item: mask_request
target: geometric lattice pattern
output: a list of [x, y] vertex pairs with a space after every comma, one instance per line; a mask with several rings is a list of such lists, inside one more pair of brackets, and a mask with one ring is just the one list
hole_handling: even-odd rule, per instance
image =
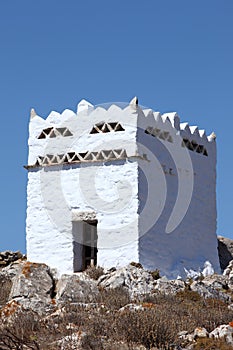
[[82, 152], [78, 153], [74, 152], [69, 152], [65, 154], [60, 154], [56, 155], [48, 154], [44, 156], [39, 156], [37, 159], [35, 164], [31, 166], [29, 166], [26, 168], [35, 167], [46, 166], [63, 164], [67, 164], [83, 162], [93, 162], [104, 161], [102, 162], [113, 160], [121, 159], [125, 159], [127, 158], [127, 154], [125, 150], [126, 149], [116, 149], [114, 150], [104, 150], [96, 152]]
[[125, 130], [119, 122], [110, 122], [108, 123], [101, 123], [94, 125], [90, 133], [90, 134], [101, 133], [107, 133], [113, 131], [115, 132], [120, 131], [125, 131]]
[[182, 144], [182, 146], [187, 148], [192, 151], [202, 154], [206, 156], [208, 156], [207, 150], [206, 149], [203, 145], [199, 145], [196, 141], [192, 140], [194, 141], [190, 141], [187, 139], [183, 139]]
[[169, 132], [161, 130], [157, 128], [150, 127], [146, 127], [148, 128], [145, 130], [145, 134], [146, 133], [154, 137], [156, 137], [165, 141], [171, 142], [172, 144], [173, 140]]
[[38, 137], [38, 139], [50, 138], [54, 138], [58, 136], [64, 136], [64, 137], [68, 136], [72, 136], [73, 134], [65, 127], [56, 128], [52, 127], [51, 127], [44, 129]]

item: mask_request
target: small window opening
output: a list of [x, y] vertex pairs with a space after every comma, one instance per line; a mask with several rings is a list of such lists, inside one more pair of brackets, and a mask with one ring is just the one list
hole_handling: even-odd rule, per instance
[[97, 251], [98, 253], [97, 244], [97, 238], [98, 240], [97, 231], [97, 220], [91, 220], [89, 221], [80, 221], [72, 223], [73, 245], [73, 262], [74, 272], [84, 271], [88, 266], [97, 266]]

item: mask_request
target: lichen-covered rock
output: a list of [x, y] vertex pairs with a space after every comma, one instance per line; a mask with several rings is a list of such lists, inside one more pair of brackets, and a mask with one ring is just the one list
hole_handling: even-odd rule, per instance
[[113, 271], [111, 270], [103, 275], [98, 280], [98, 285], [104, 288], [111, 288], [126, 287], [129, 293], [132, 298], [136, 296], [147, 294], [153, 292], [156, 282], [153, 278], [150, 272], [144, 270], [130, 264], [125, 267]]
[[166, 277], [162, 277], [156, 281], [156, 286], [155, 284], [154, 290], [161, 292], [159, 293], [168, 294], [175, 294], [180, 291], [182, 291], [185, 289], [185, 285], [184, 281], [180, 280], [168, 280]]
[[233, 290], [233, 259], [228, 265], [226, 269], [224, 270], [223, 274], [227, 279], [228, 286], [230, 290]]
[[201, 327], [196, 327], [194, 331], [194, 335], [193, 333], [194, 339], [200, 338], [204, 338], [208, 337], [208, 333], [206, 329], [207, 328]]
[[62, 275], [57, 284], [56, 292], [57, 290], [56, 299], [58, 303], [60, 303], [73, 302], [71, 303], [83, 302], [83, 303], [96, 301], [95, 300], [99, 294], [97, 286], [97, 282], [95, 280], [91, 279], [86, 275], [82, 273], [78, 274], [68, 275]]
[[230, 261], [233, 260], [233, 240], [231, 239], [220, 236], [218, 236], [218, 249], [220, 265], [222, 271], [226, 269]]
[[216, 274], [212, 274], [214, 275], [206, 276], [202, 281], [202, 282], [205, 286], [215, 288], [213, 289], [222, 290], [228, 290], [228, 280], [226, 276]]
[[191, 283], [190, 288], [191, 290], [196, 292], [200, 295], [205, 298], [215, 298], [221, 300], [225, 302], [230, 302], [231, 300], [231, 296], [227, 292], [228, 287], [227, 280], [224, 276], [216, 275], [211, 275], [213, 276], [208, 276], [206, 277], [202, 280], [195, 281]]
[[51, 297], [53, 296], [55, 283], [51, 273], [49, 267], [44, 264], [37, 264], [26, 261], [19, 260], [0, 270], [0, 281], [2, 286], [0, 290], [0, 305], [4, 305], [8, 301], [15, 300], [22, 305], [27, 308], [31, 308], [35, 311], [41, 311], [45, 307], [47, 307], [46, 304], [51, 305]]
[[12, 277], [11, 281], [12, 283], [11, 289], [8, 297], [8, 301], [13, 299], [19, 303], [25, 308], [29, 308], [37, 312], [42, 313], [52, 306], [51, 302], [51, 298], [54, 292], [54, 281], [48, 266], [44, 264], [37, 264], [26, 261], [22, 261], [14, 264], [1, 271], [5, 274]]
[[5, 252], [0, 252], [0, 269], [1, 267], [5, 267], [7, 266], [11, 263], [20, 259], [24, 259], [27, 258], [18, 251], [15, 252], [11, 251], [3, 251]]
[[228, 343], [232, 345], [233, 345], [233, 328], [229, 325], [220, 325], [220, 326], [214, 329], [209, 335], [210, 338], [216, 338], [216, 339], [220, 338], [224, 338], [226, 341]]
[[0, 307], [4, 305], [9, 299], [10, 291], [11, 293], [12, 282], [10, 277], [5, 274], [3, 274], [0, 272]]

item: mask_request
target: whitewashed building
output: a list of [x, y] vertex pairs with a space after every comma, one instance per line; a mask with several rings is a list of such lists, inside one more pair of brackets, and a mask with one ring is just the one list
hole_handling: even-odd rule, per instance
[[41, 118], [32, 109], [29, 127], [29, 149], [28, 166], [27, 209], [26, 229], [27, 233], [27, 256], [30, 261], [45, 263], [57, 269], [59, 273], [70, 273], [84, 270], [89, 264], [96, 264], [104, 267], [123, 266], [133, 261], [141, 263], [146, 269], [153, 270], [157, 268], [169, 277], [175, 277], [184, 273], [184, 268], [197, 270], [202, 267], [206, 260], [210, 261], [215, 270], [219, 272], [219, 262], [217, 250], [216, 221], [216, 148], [215, 135], [206, 136], [205, 131], [181, 122], [176, 112], [162, 114], [139, 106], [135, 97], [129, 104], [112, 104], [95, 107], [85, 100], [80, 102], [76, 113], [67, 109], [61, 114], [52, 111], [46, 119]]

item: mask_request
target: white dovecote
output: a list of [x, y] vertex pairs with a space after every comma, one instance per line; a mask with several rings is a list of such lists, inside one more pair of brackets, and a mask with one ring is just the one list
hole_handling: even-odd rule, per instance
[[95, 106], [85, 100], [78, 102], [77, 113], [67, 109], [60, 113], [52, 111], [44, 120], [32, 109], [29, 124], [29, 154], [27, 167], [28, 173], [27, 200], [27, 256], [30, 261], [43, 262], [57, 269], [59, 273], [71, 273], [82, 270], [89, 264], [97, 264], [107, 268], [114, 266], [122, 266], [132, 261], [139, 262], [147, 269], [152, 270], [158, 268], [162, 274], [172, 277], [184, 274], [185, 269], [200, 269], [206, 260], [210, 261], [216, 271], [219, 269], [216, 232], [216, 137], [214, 133], [207, 137], [205, 131], [185, 123], [180, 123], [180, 118], [176, 112], [160, 113], [140, 106], [136, 96], [127, 104], [113, 104]]

